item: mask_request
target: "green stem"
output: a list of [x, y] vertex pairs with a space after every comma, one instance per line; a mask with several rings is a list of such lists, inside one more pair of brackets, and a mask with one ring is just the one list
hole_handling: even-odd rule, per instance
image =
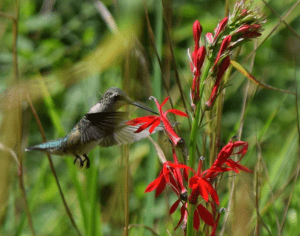
[[[192, 124], [192, 128], [190, 138], [189, 155], [189, 159], [188, 166], [192, 168], [193, 169], [195, 169], [195, 161], [196, 145], [196, 141], [198, 129], [199, 125], [201, 116], [200, 117], [201, 109], [201, 102], [203, 98], [204, 86], [204, 82], [208, 75], [212, 62], [213, 61], [209, 60], [205, 63], [205, 67], [203, 75], [201, 79], [200, 86], [200, 98], [198, 103], [196, 106], [196, 110], [194, 119]], [[187, 236], [192, 236], [193, 234], [193, 214], [195, 206], [191, 204], [189, 204], [188, 208], [189, 214], [187, 226]], [[189, 174], [189, 178], [191, 178], [193, 173], [191, 171]], [[189, 188], [188, 194], [190, 195], [192, 190], [190, 189]]]

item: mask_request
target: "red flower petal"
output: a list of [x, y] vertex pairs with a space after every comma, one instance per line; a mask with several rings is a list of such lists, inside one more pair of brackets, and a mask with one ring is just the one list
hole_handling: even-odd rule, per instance
[[191, 167], [187, 166], [184, 164], [175, 164], [171, 162], [167, 163], [170, 164], [168, 165], [174, 168], [186, 169], [189, 170], [193, 171], [193, 169]]
[[161, 119], [164, 125], [166, 131], [169, 137], [174, 145], [175, 147], [181, 139], [176, 133], [173, 129], [171, 125], [167, 119], [163, 117], [161, 117]]
[[169, 213], [170, 215], [174, 213], [178, 206], [181, 201], [180, 200], [179, 198], [171, 207]]
[[160, 106], [161, 107], [163, 107], [168, 100], [169, 100], [169, 96], [165, 98], [165, 99]]
[[196, 187], [197, 189], [198, 183], [198, 178], [200, 177], [196, 176], [194, 176], [190, 178], [189, 183], [189, 188], [195, 189]]
[[168, 161], [164, 163], [162, 173], [163, 171], [163, 175], [167, 183], [170, 183], [170, 174], [171, 174], [170, 172], [172, 171], [170, 165], [169, 167], [170, 162]]
[[195, 49], [197, 50], [199, 47], [199, 42], [202, 31], [202, 28], [199, 21], [197, 20], [196, 20], [193, 25], [193, 33], [195, 44]]
[[214, 64], [213, 71], [223, 53], [225, 52], [229, 45], [231, 41], [232, 36], [230, 35], [229, 35], [225, 37], [222, 42], [217, 56]]
[[174, 230], [176, 230], [184, 218], [185, 213], [186, 209], [186, 205], [185, 207], [186, 204], [183, 204], [181, 208], [181, 217], [177, 225]]
[[169, 113], [170, 112], [177, 115], [187, 117], [189, 117], [186, 113], [176, 109], [170, 109], [166, 111], [165, 114]]
[[193, 225], [194, 229], [198, 230], [200, 225], [200, 214], [198, 212], [197, 207], [194, 212], [193, 223]]
[[188, 181], [188, 170], [187, 169], [183, 169], [183, 176], [186, 181]]
[[216, 191], [212, 186], [207, 180], [203, 179], [203, 185], [204, 185], [206, 189], [209, 193], [214, 201], [215, 201], [218, 206], [219, 204], [219, 199]]
[[160, 119], [156, 119], [155, 122], [154, 122], [149, 130], [150, 135], [160, 123], [161, 122]]
[[209, 197], [208, 193], [207, 188], [205, 185], [205, 183], [204, 178], [203, 180], [200, 176], [198, 179], [198, 187], [199, 193], [206, 202], [207, 202]]
[[232, 168], [234, 172], [235, 171], [237, 173], [239, 173], [239, 170], [246, 171], [244, 172], [252, 173], [252, 171], [246, 167], [242, 165], [237, 162], [234, 161], [230, 159], [226, 161], [226, 164]]
[[156, 197], [163, 191], [166, 186], [166, 183], [165, 178], [162, 177], [161, 180], [158, 185], [156, 189], [155, 197]]
[[157, 187], [161, 181], [162, 177], [163, 177], [162, 172], [161, 172], [159, 176], [157, 177], [159, 178], [157, 178], [149, 184], [145, 190], [145, 194], [146, 192], [150, 192], [153, 191], [156, 187], [157, 189]]
[[201, 204], [199, 204], [195, 210], [195, 212], [198, 211], [198, 212], [205, 223], [211, 226], [215, 225], [214, 224], [214, 221], [211, 213]]
[[215, 30], [215, 38], [217, 38], [220, 33], [224, 30], [226, 26], [228, 21], [228, 17], [225, 17], [218, 25], [216, 29]]
[[216, 231], [219, 221], [221, 213], [219, 212], [216, 220], [214, 224], [213, 229], [210, 236], [215, 236], [216, 235]]
[[157, 118], [157, 116], [151, 115], [149, 116], [148, 116], [136, 118], [126, 122], [125, 124], [133, 126], [135, 126], [139, 124], [148, 122], [152, 121], [152, 120]]
[[194, 188], [191, 193], [189, 197], [188, 198], [189, 203], [190, 203], [194, 205], [198, 202], [199, 191], [198, 188]]
[[207, 33], [205, 37], [206, 37], [206, 41], [207, 40], [209, 44], [212, 44], [214, 40], [212, 33]]
[[217, 77], [218, 85], [219, 87], [220, 81], [223, 75], [228, 68], [230, 64], [230, 57], [228, 56], [223, 60], [222, 61], [218, 69]]
[[203, 46], [199, 48], [197, 52], [197, 56], [195, 66], [196, 64], [197, 72], [199, 73], [195, 73], [199, 76], [200, 76], [200, 71], [204, 62], [206, 54], [206, 51], [205, 46]]
[[[155, 124], [153, 123], [155, 123], [157, 119], [152, 120], [151, 122], [147, 123], [144, 124], [139, 127], [134, 133], [138, 133], [148, 128], [150, 126]], [[157, 124], [155, 127], [154, 125], [153, 131], [154, 130], [156, 126], [159, 126]], [[151, 134], [150, 130], [149, 131]], [[151, 128], [152, 130], [152, 127]]]

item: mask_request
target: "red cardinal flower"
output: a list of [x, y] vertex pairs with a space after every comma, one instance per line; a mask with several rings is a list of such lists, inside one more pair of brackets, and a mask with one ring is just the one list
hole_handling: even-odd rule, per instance
[[216, 81], [211, 93], [209, 101], [206, 102], [206, 109], [207, 109], [211, 108], [214, 103], [216, 98], [219, 93], [219, 88], [221, 80], [225, 72], [228, 68], [230, 64], [230, 58], [228, 55], [221, 63], [219, 67], [218, 68], [217, 76]]
[[155, 195], [156, 197], [163, 191], [167, 184], [169, 184], [172, 188], [176, 195], [182, 198], [182, 197], [187, 195], [187, 191], [183, 184], [183, 180], [182, 175], [180, 169], [183, 169], [185, 173], [189, 170], [193, 170], [191, 168], [185, 165], [181, 164], [178, 163], [177, 154], [176, 156], [175, 148], [172, 146], [173, 155], [174, 163], [170, 162], [172, 161], [167, 161], [163, 164], [163, 168], [159, 175], [157, 179], [150, 183], [146, 189], [145, 192], [150, 192], [156, 189], [156, 193]]
[[194, 75], [192, 89], [192, 98], [194, 103], [198, 103], [196, 102], [199, 101], [200, 97], [200, 83], [201, 69], [205, 59], [206, 54], [206, 50], [204, 46], [201, 46], [195, 54], [193, 52], [193, 61], [195, 70], [194, 71]]
[[195, 50], [193, 51], [197, 51], [199, 47], [199, 45], [200, 37], [202, 32], [202, 28], [200, 22], [197, 20], [196, 20], [193, 25], [193, 33], [195, 44]]
[[225, 208], [221, 208], [218, 214], [217, 218], [214, 223], [212, 231], [210, 236], [215, 236], [216, 235], [216, 231], [219, 221], [221, 214], [222, 211], [226, 211], [226, 209]]
[[224, 30], [227, 25], [228, 21], [228, 17], [225, 17], [218, 25], [215, 29], [215, 33], [214, 40], [215, 41], [220, 34], [220, 33], [224, 31]]
[[[187, 209], [187, 203], [184, 203], [181, 207], [181, 217], [179, 221], [174, 230], [176, 230], [178, 227], [182, 222], [183, 221], [184, 223], [183, 228], [187, 227], [186, 226], [188, 214]], [[179, 199], [171, 206], [170, 211], [170, 215], [174, 213], [178, 206], [180, 202], [180, 199]]]
[[190, 196], [189, 197], [189, 202], [195, 205], [198, 201], [198, 196], [201, 196], [207, 203], [209, 200], [209, 195], [211, 196], [215, 203], [219, 205], [219, 199], [216, 191], [208, 180], [204, 177], [203, 176], [201, 170], [202, 164], [202, 160], [200, 160], [198, 166], [198, 170], [193, 177], [190, 178], [189, 182], [189, 186], [192, 190], [192, 192]]
[[152, 116], [154, 115], [143, 117], [137, 118], [130, 121], [126, 122], [127, 125], [135, 126], [140, 124], [144, 124], [139, 127], [140, 128], [134, 132], [138, 133], [149, 127], [150, 127], [149, 132], [152, 133], [157, 126], [162, 122], [164, 126], [164, 129], [174, 145], [175, 147], [181, 139], [176, 133], [173, 129], [173, 128], [167, 117], [168, 112], [181, 116], [187, 117], [189, 116], [185, 113], [179, 110], [175, 109], [170, 109], [165, 112], [161, 111], [164, 104], [168, 101], [169, 97], [168, 97], [163, 101], [161, 105], [158, 103], [157, 99], [152, 96], [149, 99], [155, 100], [155, 102], [159, 111], [160, 115], [161, 116]]
[[214, 224], [214, 221], [211, 213], [201, 204], [199, 204], [195, 210], [194, 213], [193, 223], [193, 227], [197, 230], [199, 229], [200, 223], [200, 217], [202, 218], [205, 223], [211, 226], [215, 225]]
[[163, 168], [160, 173], [157, 179], [150, 183], [146, 189], [145, 192], [150, 192], [156, 189], [156, 192], [155, 197], [156, 197], [163, 191], [167, 184], [170, 185], [177, 196], [180, 196], [186, 193], [186, 189], [183, 185], [182, 176], [180, 170], [181, 169], [191, 169], [190, 167], [180, 164], [175, 164], [169, 161], [168, 161], [163, 164]]
[[212, 45], [214, 41], [214, 39], [213, 34], [209, 32], [210, 33], [205, 34], [207, 35], [205, 36], [207, 41], [209, 45]]
[[212, 70], [214, 70], [216, 66], [217, 66], [220, 59], [222, 55], [225, 55], [223, 54], [227, 51], [226, 50], [228, 47], [231, 41], [232, 36], [230, 35], [229, 35], [225, 37], [222, 42], [217, 56]]
[[203, 46], [199, 48], [199, 44], [200, 38], [202, 32], [202, 28], [199, 21], [197, 20], [196, 20], [193, 25], [193, 32], [195, 44], [194, 51], [192, 52], [191, 65], [191, 69], [194, 76], [193, 81], [191, 96], [193, 101], [193, 103], [198, 103], [196, 102], [200, 99], [199, 96], [199, 92], [200, 80], [201, 70], [206, 54], [206, 50], [204, 46]]
[[225, 17], [224, 19], [220, 21], [218, 25], [215, 29], [214, 31], [214, 35], [211, 33], [210, 32], [206, 34], [206, 39], [208, 43], [209, 46], [210, 44], [210, 46], [216, 43], [217, 40], [218, 42], [219, 35], [221, 39], [221, 35], [225, 29], [227, 25], [228, 21], [228, 17]]
[[[248, 150], [248, 143], [246, 142], [240, 141], [236, 141], [234, 142], [230, 141], [227, 145], [223, 147], [214, 163], [213, 163], [212, 167], [207, 170], [203, 172], [203, 177], [204, 175], [207, 180], [211, 181], [221, 172], [232, 170], [238, 174], [240, 169], [241, 170], [249, 173], [253, 172], [246, 167], [240, 164], [239, 163]], [[240, 154], [242, 155], [238, 161], [233, 161], [233, 160], [229, 158], [233, 155], [237, 155]], [[237, 148], [240, 147], [240, 151], [234, 153], [234, 148]], [[224, 167], [226, 165], [229, 167]]]
[[[201, 204], [199, 204], [194, 211], [193, 218], [193, 227], [197, 230], [199, 229], [200, 223], [200, 218], [207, 224], [211, 226], [214, 226], [214, 222], [212, 214]], [[188, 214], [187, 207], [187, 203], [183, 203], [181, 207], [181, 217], [179, 221], [174, 230], [176, 230], [181, 223], [184, 222], [182, 227], [185, 228], [186, 226]], [[171, 207], [170, 210], [170, 215], [173, 214], [179, 205], [180, 201], [181, 202], [179, 198]]]

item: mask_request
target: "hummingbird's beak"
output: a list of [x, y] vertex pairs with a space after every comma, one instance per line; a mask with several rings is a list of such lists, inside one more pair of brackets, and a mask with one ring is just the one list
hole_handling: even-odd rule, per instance
[[149, 108], [147, 108], [147, 107], [135, 102], [133, 102], [132, 105], [136, 106], [143, 109], [148, 111], [157, 115], [160, 115], [158, 113], [154, 111]]

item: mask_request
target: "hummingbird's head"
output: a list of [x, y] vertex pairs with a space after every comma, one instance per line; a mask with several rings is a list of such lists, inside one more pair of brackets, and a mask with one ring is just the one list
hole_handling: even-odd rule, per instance
[[113, 110], [117, 110], [127, 104], [132, 104], [134, 103], [127, 95], [124, 91], [116, 87], [111, 87], [105, 92], [102, 98], [106, 103], [112, 106], [113, 106]]
[[143, 109], [151, 112], [158, 115], [159, 114], [146, 107], [142, 105], [131, 100], [126, 93], [122, 90], [116, 87], [111, 87], [105, 92], [100, 100], [96, 105], [92, 107], [89, 113], [93, 113], [101, 111], [115, 111], [127, 104], [133, 105], [139, 107]]
[[108, 98], [109, 96], [110, 98], [109, 100], [113, 101], [114, 105], [114, 109], [116, 110], [127, 104], [133, 105], [158, 115], [159, 114], [150, 109], [145, 106], [131, 100], [127, 94], [122, 90], [116, 87], [111, 87], [105, 92], [104, 97], [107, 93]]

